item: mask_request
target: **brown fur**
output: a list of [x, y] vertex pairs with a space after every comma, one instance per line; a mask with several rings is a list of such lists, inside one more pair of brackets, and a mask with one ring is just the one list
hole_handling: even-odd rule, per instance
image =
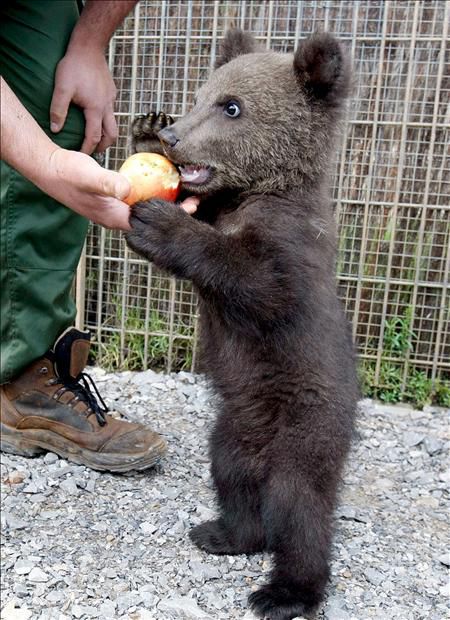
[[[130, 220], [133, 230], [127, 234], [128, 245], [163, 269], [193, 282], [200, 299], [203, 366], [222, 400], [210, 441], [212, 473], [218, 496], [220, 518], [192, 529], [191, 538], [201, 548], [216, 554], [250, 553], [267, 549], [275, 554], [271, 582], [249, 597], [257, 616], [283, 620], [314, 611], [322, 598], [329, 573], [332, 516], [342, 467], [350, 445], [357, 394], [351, 339], [337, 295], [334, 276], [335, 232], [327, 178], [331, 166], [333, 142], [349, 82], [349, 68], [340, 44], [329, 35], [318, 35], [300, 44], [295, 56], [253, 51], [252, 39], [240, 32], [230, 32], [224, 42], [224, 53], [207, 83], [200, 89], [195, 107], [185, 118], [159, 132], [166, 153], [175, 163], [211, 165], [212, 177], [204, 187], [186, 186], [204, 197], [195, 218], [174, 205], [156, 200], [135, 205]], [[232, 119], [224, 115], [224, 106], [229, 99], [239, 101], [241, 116]], [[137, 143], [152, 137], [141, 126], [135, 130]]]

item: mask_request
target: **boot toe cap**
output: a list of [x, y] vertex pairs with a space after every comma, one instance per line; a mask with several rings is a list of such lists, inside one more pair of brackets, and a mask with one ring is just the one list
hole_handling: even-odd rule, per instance
[[110, 453], [135, 455], [137, 458], [149, 453], [163, 455], [166, 451], [166, 443], [164, 439], [155, 432], [140, 425], [132, 425], [135, 427], [127, 432], [116, 435], [110, 438], [103, 446], [101, 451]]

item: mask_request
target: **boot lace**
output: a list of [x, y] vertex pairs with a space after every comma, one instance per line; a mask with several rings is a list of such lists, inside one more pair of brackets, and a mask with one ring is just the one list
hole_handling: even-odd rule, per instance
[[[68, 391], [72, 392], [79, 400], [87, 404], [89, 409], [94, 413], [100, 426], [105, 426], [107, 422], [106, 414], [109, 410], [105, 402], [99, 392], [92, 377], [86, 373], [82, 372], [73, 380], [66, 378], [56, 378], [51, 381], [55, 385], [60, 384], [63, 386], [59, 395], [61, 395]], [[90, 390], [92, 386], [94, 393]]]

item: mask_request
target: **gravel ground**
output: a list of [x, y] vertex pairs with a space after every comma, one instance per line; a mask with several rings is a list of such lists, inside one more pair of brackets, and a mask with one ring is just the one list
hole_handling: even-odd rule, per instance
[[[207, 450], [207, 433], [215, 406], [203, 378], [186, 373], [159, 376], [152, 372], [108, 374], [97, 368], [91, 372], [107, 402], [132, 420], [145, 421], [167, 437], [170, 451], [162, 463], [150, 472], [127, 475], [102, 474], [69, 463], [51, 454], [33, 460], [3, 454], [2, 463], [2, 618], [6, 620], [120, 619], [138, 620], [253, 619], [246, 607], [247, 594], [263, 583], [271, 564], [269, 555], [212, 557], [195, 549], [186, 535], [190, 527], [214, 515], [214, 497], [210, 480]], [[332, 576], [327, 599], [318, 617], [330, 620], [442, 619], [450, 617], [449, 553], [446, 543], [450, 472], [448, 458], [448, 410], [415, 411], [405, 406], [387, 407], [365, 399], [360, 405], [359, 434], [347, 468], [337, 515]]]

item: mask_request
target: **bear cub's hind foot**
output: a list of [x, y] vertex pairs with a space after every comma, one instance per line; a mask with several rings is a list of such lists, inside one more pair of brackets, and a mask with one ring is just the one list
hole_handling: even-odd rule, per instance
[[193, 543], [202, 550], [215, 555], [235, 555], [256, 553], [263, 550], [263, 544], [252, 543], [247, 544], [233, 540], [233, 536], [220, 519], [205, 522], [191, 529], [189, 535]]
[[249, 596], [249, 604], [256, 617], [271, 620], [291, 620], [298, 617], [314, 618], [319, 603], [310, 603], [302, 600], [301, 593], [297, 588], [292, 588], [279, 584], [267, 584]]

